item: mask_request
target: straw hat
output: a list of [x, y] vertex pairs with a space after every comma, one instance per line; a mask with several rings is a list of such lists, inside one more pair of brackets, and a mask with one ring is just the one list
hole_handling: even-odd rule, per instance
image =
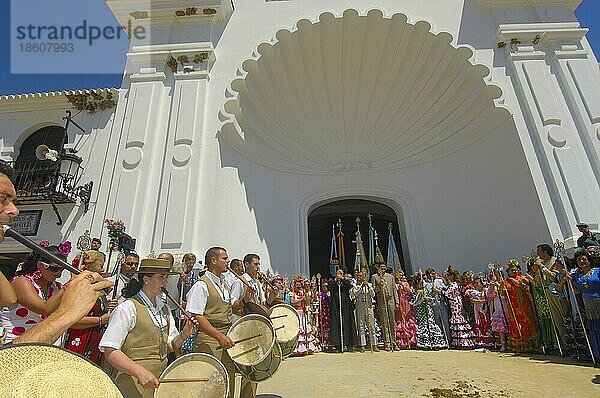
[[0, 377], [2, 381], [0, 385], [0, 397], [25, 398], [32, 398], [75, 397], [84, 395], [90, 398], [122, 398], [122, 394], [106, 373], [86, 358], [56, 346], [44, 344], [16, 344], [0, 348]]
[[146, 258], [141, 260], [138, 270], [138, 274], [179, 274], [176, 272], [172, 272], [170, 268], [170, 261], [163, 259], [156, 259]]

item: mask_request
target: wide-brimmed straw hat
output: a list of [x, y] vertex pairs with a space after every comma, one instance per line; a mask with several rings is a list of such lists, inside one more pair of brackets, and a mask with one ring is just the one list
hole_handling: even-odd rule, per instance
[[74, 397], [83, 396], [91, 398], [122, 398], [120, 391], [105, 372], [86, 358], [56, 346], [44, 344], [17, 344], [0, 347], [0, 397], [25, 398], [33, 398]]
[[142, 259], [139, 266], [138, 270], [138, 274], [166, 274], [164, 275], [179, 274], [170, 270], [170, 261], [163, 259]]

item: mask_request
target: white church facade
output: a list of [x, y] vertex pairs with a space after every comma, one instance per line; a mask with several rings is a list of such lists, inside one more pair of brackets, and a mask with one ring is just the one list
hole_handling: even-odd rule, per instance
[[[105, 218], [122, 219], [142, 256], [152, 252], [195, 253], [201, 258], [210, 245], [225, 246], [232, 258], [252, 252], [260, 255], [264, 269], [284, 274], [308, 274], [324, 265], [311, 258], [311, 246], [320, 241], [328, 259], [331, 223], [338, 201], [351, 218], [353, 203], [367, 211], [370, 203], [383, 207], [396, 232], [402, 260], [409, 271], [453, 264], [459, 269], [484, 269], [487, 262], [525, 255], [538, 243], [564, 240], [572, 246], [577, 222], [600, 223], [600, 74], [598, 63], [574, 14], [579, 0], [216, 0], [162, 1], [106, 0], [121, 25], [143, 26], [150, 35], [143, 43], [132, 40], [121, 88], [4, 96], [0, 98], [0, 158], [16, 163], [29, 136], [60, 134], [66, 109], [84, 132], [70, 125], [65, 148], [74, 148], [83, 160], [76, 186], [93, 181], [87, 210], [73, 189], [60, 202], [22, 201], [20, 209], [41, 217], [33, 240], [74, 241], [86, 230], [106, 243]], [[24, 251], [17, 243], [2, 244], [3, 256]], [[346, 224], [346, 245], [351, 247], [355, 225]], [[32, 189], [22, 186], [20, 196], [32, 196]], [[382, 228], [377, 233], [386, 240], [388, 231]]]

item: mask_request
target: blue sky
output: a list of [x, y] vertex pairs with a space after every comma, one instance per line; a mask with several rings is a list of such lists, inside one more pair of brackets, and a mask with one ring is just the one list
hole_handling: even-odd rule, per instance
[[[88, 15], [91, 21], [103, 30], [109, 25], [107, 36], [111, 33], [112, 27], [118, 24], [103, 0], [86, 0], [82, 1], [68, 0], [11, 0], [20, 6], [26, 5], [26, 11], [18, 10], [11, 19], [10, 0], [0, 0], [0, 95], [7, 94], [37, 92], [100, 87], [119, 87], [121, 82], [121, 73], [124, 63], [124, 55], [126, 51], [126, 42], [122, 40], [99, 40], [90, 45], [84, 42], [78, 44], [77, 52], [70, 53], [66, 52], [56, 54], [50, 51], [45, 54], [27, 54], [17, 47], [13, 45], [11, 57], [10, 35], [11, 23], [17, 27], [31, 22], [31, 18], [54, 19], [53, 23], [65, 18], [60, 3], [68, 4], [68, 8], [78, 13], [72, 15]], [[589, 28], [588, 38], [597, 57], [600, 57], [600, 0], [584, 0], [576, 12], [582, 26]], [[84, 71], [88, 73], [50, 74], [34, 73], [45, 68], [60, 68], [62, 62], [63, 67], [68, 64], [72, 73]], [[27, 71], [32, 73], [11, 73], [11, 59], [21, 72]], [[95, 73], [100, 71], [116, 72], [118, 73]], [[19, 19], [27, 19], [27, 23]], [[41, 6], [36, 6], [37, 1]], [[21, 32], [28, 33], [25, 29]]]

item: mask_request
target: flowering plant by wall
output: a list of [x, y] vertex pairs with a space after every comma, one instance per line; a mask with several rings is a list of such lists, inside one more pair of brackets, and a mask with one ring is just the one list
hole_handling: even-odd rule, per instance
[[105, 225], [108, 230], [108, 235], [111, 239], [120, 237], [124, 232], [125, 228], [124, 224], [122, 220], [116, 219], [110, 219], [110, 218], [105, 220]]

